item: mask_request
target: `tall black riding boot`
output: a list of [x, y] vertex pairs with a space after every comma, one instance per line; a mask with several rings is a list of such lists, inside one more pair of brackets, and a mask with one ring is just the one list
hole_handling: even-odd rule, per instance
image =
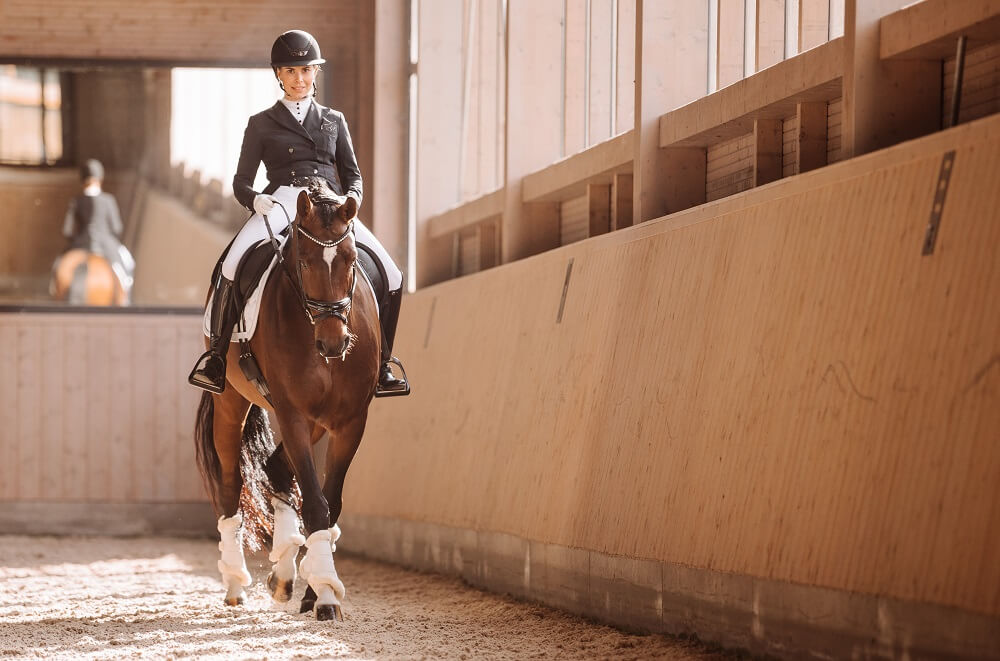
[[209, 349], [200, 356], [188, 379], [189, 383], [214, 393], [222, 393], [225, 387], [226, 375], [226, 358], [234, 325], [233, 312], [233, 283], [220, 274], [213, 293], [211, 315]]
[[[396, 396], [408, 395], [411, 391], [402, 365], [398, 358], [392, 356], [392, 348], [400, 311], [402, 288], [390, 292], [387, 303], [380, 309], [380, 320], [383, 336], [380, 373], [376, 387], [375, 397]], [[390, 364], [396, 365], [402, 374], [402, 378], [398, 378], [393, 374]]]

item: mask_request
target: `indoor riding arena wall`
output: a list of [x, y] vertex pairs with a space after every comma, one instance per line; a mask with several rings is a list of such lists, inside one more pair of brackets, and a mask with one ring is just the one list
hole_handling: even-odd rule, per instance
[[[1000, 117], [994, 116], [630, 228], [418, 291], [405, 299], [396, 352], [406, 363], [414, 392], [409, 398], [377, 400], [345, 493], [342, 547], [418, 567], [460, 574], [471, 582], [633, 628], [682, 633], [788, 659], [821, 654], [842, 658], [929, 656], [994, 658], [1000, 655], [1000, 307], [1000, 186]], [[938, 190], [944, 198], [933, 252], [922, 254]]]
[[199, 315], [188, 312], [173, 314], [162, 311], [18, 312], [0, 309], [0, 529], [6, 534], [209, 535], [215, 531], [214, 518], [196, 469], [192, 431], [200, 391], [185, 383], [190, 364], [203, 348]]

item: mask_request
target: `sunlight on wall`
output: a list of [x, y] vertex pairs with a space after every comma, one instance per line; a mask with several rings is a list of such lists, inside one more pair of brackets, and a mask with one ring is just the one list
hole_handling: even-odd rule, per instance
[[[221, 180], [226, 194], [231, 194], [231, 184], [237, 165], [244, 130], [250, 116], [271, 106], [280, 97], [280, 89], [270, 68], [257, 69], [174, 68], [172, 73], [171, 146], [171, 164], [184, 163], [187, 171], [201, 170], [203, 183], [213, 178]], [[262, 165], [258, 170], [255, 188], [260, 191], [267, 184]]]

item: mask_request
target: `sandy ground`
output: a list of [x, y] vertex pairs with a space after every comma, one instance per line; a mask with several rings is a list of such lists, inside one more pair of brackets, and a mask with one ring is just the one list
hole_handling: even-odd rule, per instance
[[233, 608], [223, 606], [223, 590], [216, 568], [218, 549], [213, 541], [166, 538], [109, 539], [0, 536], [0, 657], [89, 658], [216, 658], [277, 659], [281, 658], [494, 659], [722, 659], [731, 657], [704, 649], [695, 643], [658, 636], [630, 635], [544, 607], [523, 603], [468, 587], [458, 579], [418, 573], [340, 553], [335, 561], [347, 588], [344, 622], [317, 622], [312, 615], [299, 615], [296, 610], [305, 586], [300, 579], [288, 609], [275, 607], [261, 582], [269, 569], [262, 553], [247, 560], [255, 580], [245, 606]]

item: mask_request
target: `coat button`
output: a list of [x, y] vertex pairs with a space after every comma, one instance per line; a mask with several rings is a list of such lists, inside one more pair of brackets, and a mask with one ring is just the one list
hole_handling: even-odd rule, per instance
[[296, 173], [293, 169], [291, 172], [291, 176], [296, 176]]
[[318, 174], [318, 169], [314, 169], [314, 174]]
[[289, 153], [293, 153], [294, 152], [294, 148], [291, 148], [291, 146], [288, 150]]

